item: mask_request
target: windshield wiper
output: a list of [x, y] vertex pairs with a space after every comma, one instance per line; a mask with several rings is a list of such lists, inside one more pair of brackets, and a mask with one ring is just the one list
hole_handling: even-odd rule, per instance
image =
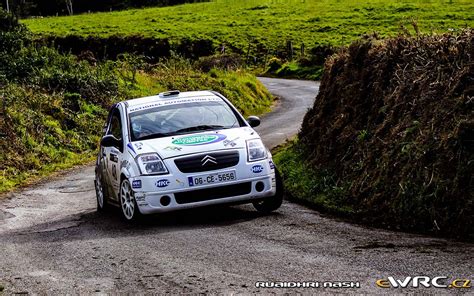
[[225, 129], [226, 127], [219, 125], [198, 125], [200, 126], [195, 126], [181, 129], [173, 132], [165, 133], [155, 133], [147, 135], [144, 136], [136, 139], [137, 140], [144, 140], [158, 138], [171, 136], [193, 131], [203, 131], [221, 129]]
[[154, 133], [152, 134], [146, 135], [137, 139], [138, 140], [144, 140], [157, 138], [166, 137], [171, 135], [171, 133]]
[[174, 132], [174, 134], [182, 133], [192, 131], [203, 131], [210, 130], [223, 129], [226, 127], [219, 125], [198, 125], [200, 126], [195, 126], [181, 129]]

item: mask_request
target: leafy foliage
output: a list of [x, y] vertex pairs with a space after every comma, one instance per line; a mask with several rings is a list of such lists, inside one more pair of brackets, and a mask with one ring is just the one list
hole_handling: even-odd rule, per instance
[[332, 57], [327, 62], [319, 93], [313, 108], [306, 114], [299, 137], [299, 144], [305, 152], [303, 159], [313, 171], [330, 171], [336, 184], [342, 184], [348, 199], [341, 204], [350, 206], [368, 222], [383, 223], [405, 229], [411, 229], [474, 238], [472, 225], [474, 209], [474, 125], [473, 121], [474, 73], [473, 58], [474, 30], [467, 30], [459, 34], [407, 37], [382, 40], [373, 37], [358, 41]]
[[205, 88], [220, 91], [246, 114], [263, 112], [268, 110], [273, 98], [253, 75], [241, 71], [231, 72], [214, 69], [207, 73], [196, 70], [190, 60], [176, 56], [163, 60], [158, 65], [147, 65], [141, 57], [128, 54], [121, 55], [117, 61], [108, 61], [98, 62], [92, 59], [80, 58], [70, 54], [62, 54], [53, 48], [37, 45], [32, 41], [29, 32], [13, 18], [0, 10], [0, 45], [0, 82], [3, 86], [0, 90], [0, 171], [0, 192], [6, 191], [35, 177], [90, 160], [96, 152], [108, 107], [115, 102], [129, 98], [151, 95], [168, 89], [197, 90]]
[[298, 140], [294, 140], [286, 145], [274, 151], [274, 160], [277, 166], [284, 178], [285, 189], [290, 198], [305, 202], [321, 211], [349, 217], [354, 215], [354, 211], [349, 201], [349, 197], [346, 193], [348, 184], [343, 182], [337, 182], [335, 176], [329, 170], [313, 170], [311, 166], [305, 161], [306, 156], [306, 152], [303, 146], [299, 144]]

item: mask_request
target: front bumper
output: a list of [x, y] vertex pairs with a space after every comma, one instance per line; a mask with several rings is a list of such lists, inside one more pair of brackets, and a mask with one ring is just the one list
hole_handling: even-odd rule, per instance
[[[140, 188], [134, 188], [135, 196], [139, 209], [142, 214], [151, 214], [220, 204], [233, 203], [248, 203], [276, 195], [276, 183], [274, 166], [271, 160], [267, 159], [259, 162], [248, 164], [243, 164], [233, 168], [214, 171], [208, 173], [225, 172], [231, 170], [235, 170], [237, 174], [237, 179], [233, 181], [197, 186], [190, 186], [187, 182], [188, 177], [196, 174], [185, 174], [180, 172], [163, 176], [142, 176], [130, 179], [132, 184], [140, 184]], [[264, 168], [261, 172], [255, 173], [250, 170], [251, 166], [259, 165]], [[164, 187], [158, 189], [157, 184]]]

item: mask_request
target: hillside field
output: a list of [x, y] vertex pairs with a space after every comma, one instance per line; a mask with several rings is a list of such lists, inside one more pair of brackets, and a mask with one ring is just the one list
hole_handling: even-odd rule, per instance
[[474, 26], [474, 0], [371, 0], [363, 1], [341, 0], [257, 0], [253, 1], [241, 0], [221, 0], [216, 1], [159, 8], [133, 9], [124, 11], [86, 14], [71, 16], [27, 19], [23, 21], [35, 34], [60, 36], [73, 35], [105, 37], [115, 35], [123, 36], [134, 35], [157, 38], [168, 38], [172, 41], [185, 38], [196, 39], [211, 39], [217, 47], [223, 42], [244, 52], [250, 42], [259, 43], [272, 50], [284, 48], [287, 41], [291, 40], [298, 49], [303, 41], [307, 49], [318, 45], [346, 45], [363, 34], [376, 32], [382, 36], [393, 36], [399, 33], [401, 25], [412, 28], [411, 23], [415, 21], [422, 32], [443, 32]]

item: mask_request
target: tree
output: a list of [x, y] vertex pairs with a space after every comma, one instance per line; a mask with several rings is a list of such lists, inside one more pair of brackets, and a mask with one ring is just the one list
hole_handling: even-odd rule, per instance
[[73, 4], [72, 2], [74, 1], [70, 0], [66, 0], [66, 4], [67, 10], [69, 14], [69, 15], [73, 15]]

